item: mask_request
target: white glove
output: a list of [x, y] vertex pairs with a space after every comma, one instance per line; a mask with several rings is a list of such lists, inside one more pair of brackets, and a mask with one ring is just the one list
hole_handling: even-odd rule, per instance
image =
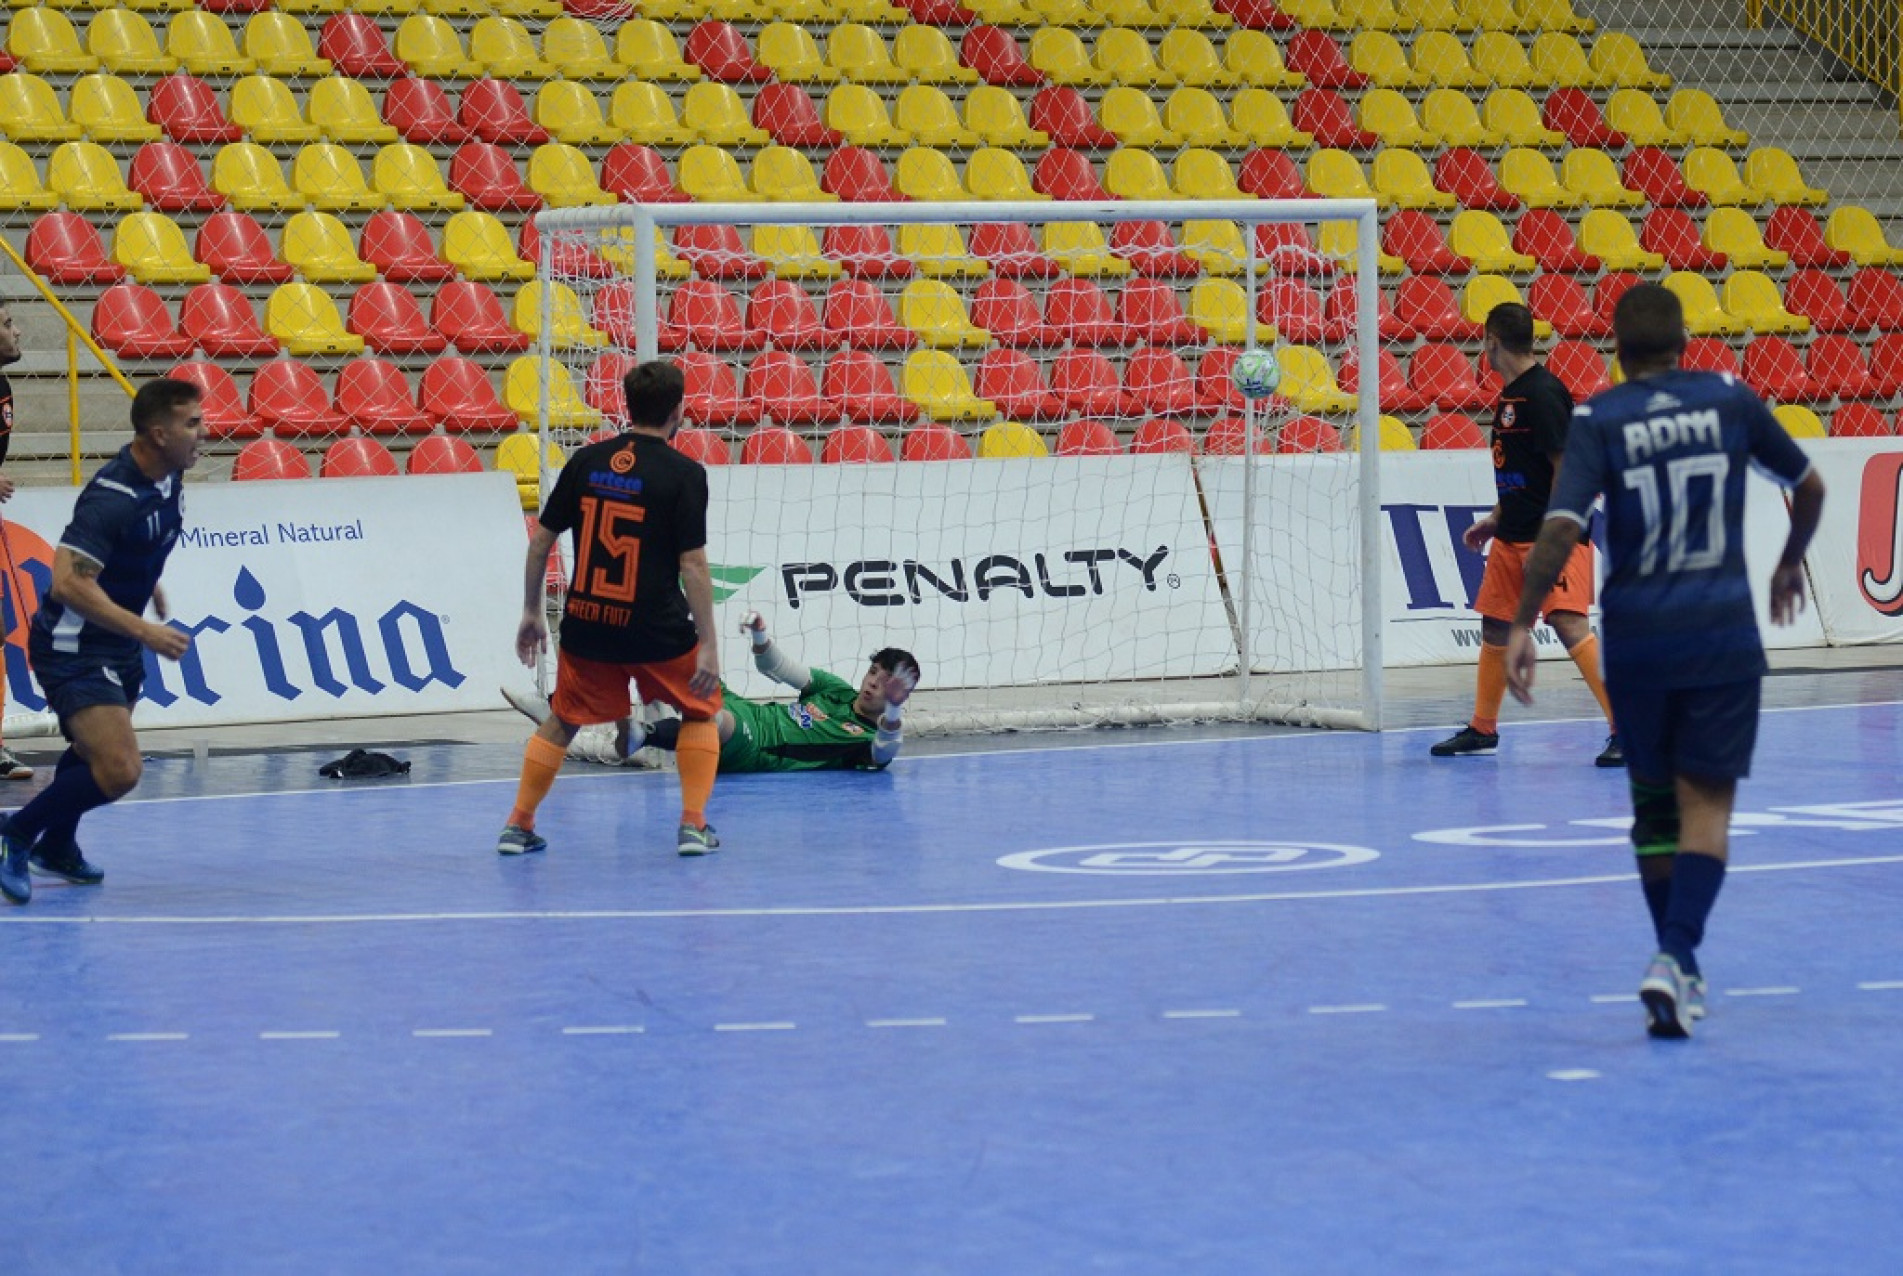
[[916, 675], [910, 670], [901, 668], [888, 674], [883, 682], [883, 693], [888, 707], [896, 712], [904, 703], [916, 686]]
[[749, 610], [740, 619], [739, 628], [742, 635], [748, 637], [756, 651], [765, 647], [771, 641], [766, 632], [766, 622], [759, 612]]

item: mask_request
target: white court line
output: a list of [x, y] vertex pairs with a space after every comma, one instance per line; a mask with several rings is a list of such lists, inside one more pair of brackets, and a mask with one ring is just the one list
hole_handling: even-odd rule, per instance
[[482, 1028], [478, 1029], [417, 1029], [412, 1031], [412, 1036], [418, 1038], [486, 1038], [493, 1035], [491, 1029]]
[[563, 1035], [581, 1036], [636, 1035], [645, 1033], [644, 1025], [624, 1025], [622, 1026], [580, 1026], [564, 1027], [561, 1031]]
[[1309, 1006], [1306, 1012], [1312, 1015], [1334, 1015], [1376, 1013], [1388, 1011], [1386, 1004], [1374, 1003], [1364, 1003], [1362, 1004], [1328, 1005]]
[[894, 1028], [939, 1027], [947, 1026], [948, 1022], [945, 1018], [928, 1017], [928, 1018], [867, 1019], [865, 1026], [869, 1028]]
[[0, 1043], [26, 1043], [35, 1042], [40, 1039], [39, 1034], [29, 1033], [0, 1033]]
[[716, 1032], [789, 1031], [796, 1029], [797, 1023], [790, 1021], [769, 1021], [765, 1022], [717, 1023], [713, 1026]]
[[260, 1040], [336, 1040], [342, 1035], [337, 1031], [323, 1030], [321, 1031], [263, 1031], [258, 1034]]
[[1552, 1071], [1546, 1074], [1549, 1078], [1557, 1081], [1568, 1082], [1592, 1080], [1597, 1079], [1602, 1075], [1593, 1069], [1567, 1069]]
[[1480, 1000], [1456, 1001], [1451, 1004], [1453, 1009], [1464, 1010], [1497, 1009], [1526, 1007], [1529, 1003], [1524, 999], [1484, 999]]
[[1189, 1009], [1164, 1011], [1161, 1018], [1168, 1020], [1187, 1020], [1241, 1018], [1241, 1011], [1233, 1009]]
[[1603, 994], [1590, 996], [1590, 1001], [1595, 1004], [1626, 1004], [1637, 1003], [1640, 999], [1636, 993], [1623, 993], [1621, 994]]
[[1014, 1022], [1023, 1025], [1060, 1024], [1094, 1022], [1094, 1014], [1032, 1014], [1014, 1016]]
[[1732, 997], [1786, 996], [1799, 994], [1801, 989], [1794, 986], [1772, 986], [1753, 988], [1733, 988], [1725, 990], [1724, 995]]
[[1860, 990], [1869, 991], [1880, 991], [1903, 990], [1903, 981], [1874, 981], [1870, 982], [1862, 982], [1857, 985]]
[[159, 1042], [188, 1040], [188, 1033], [151, 1032], [149, 1033], [128, 1033], [108, 1034], [106, 1040], [116, 1042]]

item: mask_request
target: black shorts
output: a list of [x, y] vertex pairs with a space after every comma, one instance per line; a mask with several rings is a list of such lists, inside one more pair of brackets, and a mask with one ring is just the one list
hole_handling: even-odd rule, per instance
[[1741, 779], [1749, 775], [1759, 717], [1761, 678], [1754, 678], [1723, 684], [1684, 689], [1625, 688], [1609, 683], [1608, 694], [1629, 774], [1638, 779], [1663, 783], [1678, 775], [1711, 779]]
[[62, 734], [71, 740], [67, 721], [80, 710], [99, 705], [116, 705], [131, 709], [139, 700], [145, 675], [143, 654], [123, 657], [56, 652], [44, 643], [29, 643], [30, 664], [51, 709], [58, 717]]

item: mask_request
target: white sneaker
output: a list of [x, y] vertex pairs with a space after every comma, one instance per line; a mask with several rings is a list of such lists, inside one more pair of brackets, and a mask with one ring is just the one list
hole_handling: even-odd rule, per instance
[[549, 701], [532, 691], [524, 692], [508, 686], [500, 688], [503, 697], [512, 708], [539, 725], [546, 720], [550, 713]]

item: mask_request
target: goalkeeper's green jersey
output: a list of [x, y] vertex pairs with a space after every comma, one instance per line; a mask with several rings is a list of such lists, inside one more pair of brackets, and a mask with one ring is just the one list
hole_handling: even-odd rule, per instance
[[844, 769], [877, 769], [871, 755], [876, 725], [856, 715], [852, 707], [858, 693], [856, 687], [825, 671], [815, 670], [795, 701], [783, 703], [757, 703], [727, 691], [724, 703], [737, 722], [733, 736], [721, 746], [720, 766], [723, 771], [745, 772]]

